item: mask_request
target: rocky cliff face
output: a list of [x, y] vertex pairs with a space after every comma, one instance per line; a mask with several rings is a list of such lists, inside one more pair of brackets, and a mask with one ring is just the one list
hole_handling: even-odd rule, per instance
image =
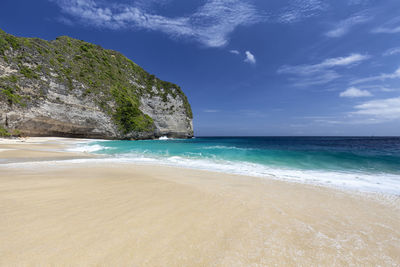
[[0, 135], [7, 135], [11, 133], [32, 136], [58, 136], [115, 139], [139, 139], [156, 138], [162, 136], [188, 138], [193, 136], [192, 113], [187, 99], [180, 87], [172, 83], [159, 80], [116, 51], [106, 50], [98, 46], [68, 37], [60, 37], [50, 42], [36, 38], [21, 38], [12, 36], [0, 30]]

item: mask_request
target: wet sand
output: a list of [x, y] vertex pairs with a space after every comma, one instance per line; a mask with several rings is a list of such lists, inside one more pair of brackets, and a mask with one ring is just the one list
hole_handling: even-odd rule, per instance
[[[107, 165], [100, 161], [73, 163], [66, 161], [57, 163], [44, 161], [34, 164], [0, 164], [0, 266], [224, 266], [269, 266], [273, 265], [328, 266], [358, 265], [367, 266], [400, 266], [400, 197], [384, 197], [354, 193], [327, 188], [265, 179], [161, 166], [145, 166], [119, 163]], [[45, 153], [54, 144], [39, 141], [38, 147], [0, 143], [0, 149], [13, 149], [13, 158], [18, 160], [18, 150], [22, 158], [25, 149]], [[78, 153], [58, 152], [65, 153], [66, 157], [83, 156]], [[6, 158], [10, 150], [3, 150], [0, 154]], [[41, 154], [42, 158], [52, 158], [53, 154], [46, 155]]]

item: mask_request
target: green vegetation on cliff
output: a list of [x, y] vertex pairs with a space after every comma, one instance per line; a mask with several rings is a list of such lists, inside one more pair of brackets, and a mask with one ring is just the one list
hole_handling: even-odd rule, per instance
[[[188, 118], [192, 118], [192, 112], [187, 99], [180, 87], [172, 83], [163, 81], [148, 73], [136, 64], [116, 51], [103, 49], [102, 47], [79, 40], [64, 36], [60, 37], [53, 41], [47, 41], [36, 38], [29, 38], [15, 37], [0, 30], [0, 59], [19, 71], [6, 76], [0, 77], [0, 96], [10, 105], [28, 106], [35, 101], [46, 97], [46, 90], [49, 86], [49, 80], [42, 77], [52, 77], [56, 79], [58, 84], [62, 84], [73, 93], [79, 89], [80, 96], [94, 99], [100, 109], [106, 112], [115, 122], [124, 134], [132, 131], [143, 132], [155, 130], [153, 120], [139, 109], [139, 97], [144, 96], [158, 96], [167, 103], [169, 97], [181, 97]], [[31, 92], [23, 94], [19, 87], [29, 86], [33, 82], [40, 84]]]
[[8, 131], [7, 129], [0, 125], [0, 137], [17, 137], [21, 136], [20, 132], [18, 130]]
[[10, 137], [11, 135], [8, 131], [8, 130], [3, 127], [0, 125], [0, 137]]

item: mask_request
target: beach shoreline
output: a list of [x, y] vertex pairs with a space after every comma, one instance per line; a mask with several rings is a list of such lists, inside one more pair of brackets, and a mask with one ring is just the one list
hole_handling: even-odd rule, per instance
[[[336, 266], [353, 264], [360, 265], [400, 265], [399, 197], [393, 196], [384, 201], [370, 194], [360, 194], [320, 186], [167, 166], [114, 163], [107, 165], [99, 161], [85, 160], [97, 157], [89, 153], [67, 151], [74, 145], [89, 140], [54, 138], [30, 138], [24, 142], [0, 139], [0, 159], [9, 159], [0, 163], [0, 211], [3, 215], [0, 221], [0, 231], [3, 241], [0, 245], [0, 265], [98, 265], [179, 266], [184, 265], [197, 266], [316, 265]], [[39, 163], [25, 164], [29, 161], [40, 161]], [[57, 164], [50, 163], [56, 158]]]
[[86, 139], [65, 138], [57, 137], [31, 137], [27, 138], [0, 138], [0, 163], [16, 163], [21, 162], [44, 161], [90, 158], [94, 158], [97, 156], [90, 153], [71, 151], [72, 148], [81, 143], [89, 142], [92, 140]]

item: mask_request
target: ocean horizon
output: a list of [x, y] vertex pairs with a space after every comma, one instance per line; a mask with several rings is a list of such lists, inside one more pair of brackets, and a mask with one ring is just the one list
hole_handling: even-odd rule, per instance
[[88, 152], [105, 156], [104, 160], [129, 163], [156, 164], [196, 169], [267, 178], [327, 186], [364, 192], [369, 192], [396, 195], [400, 195], [400, 137], [327, 136], [234, 136], [202, 137], [198, 136], [192, 139], [172, 139], [164, 137], [157, 140], [121, 141], [90, 141], [78, 144], [72, 151]]

